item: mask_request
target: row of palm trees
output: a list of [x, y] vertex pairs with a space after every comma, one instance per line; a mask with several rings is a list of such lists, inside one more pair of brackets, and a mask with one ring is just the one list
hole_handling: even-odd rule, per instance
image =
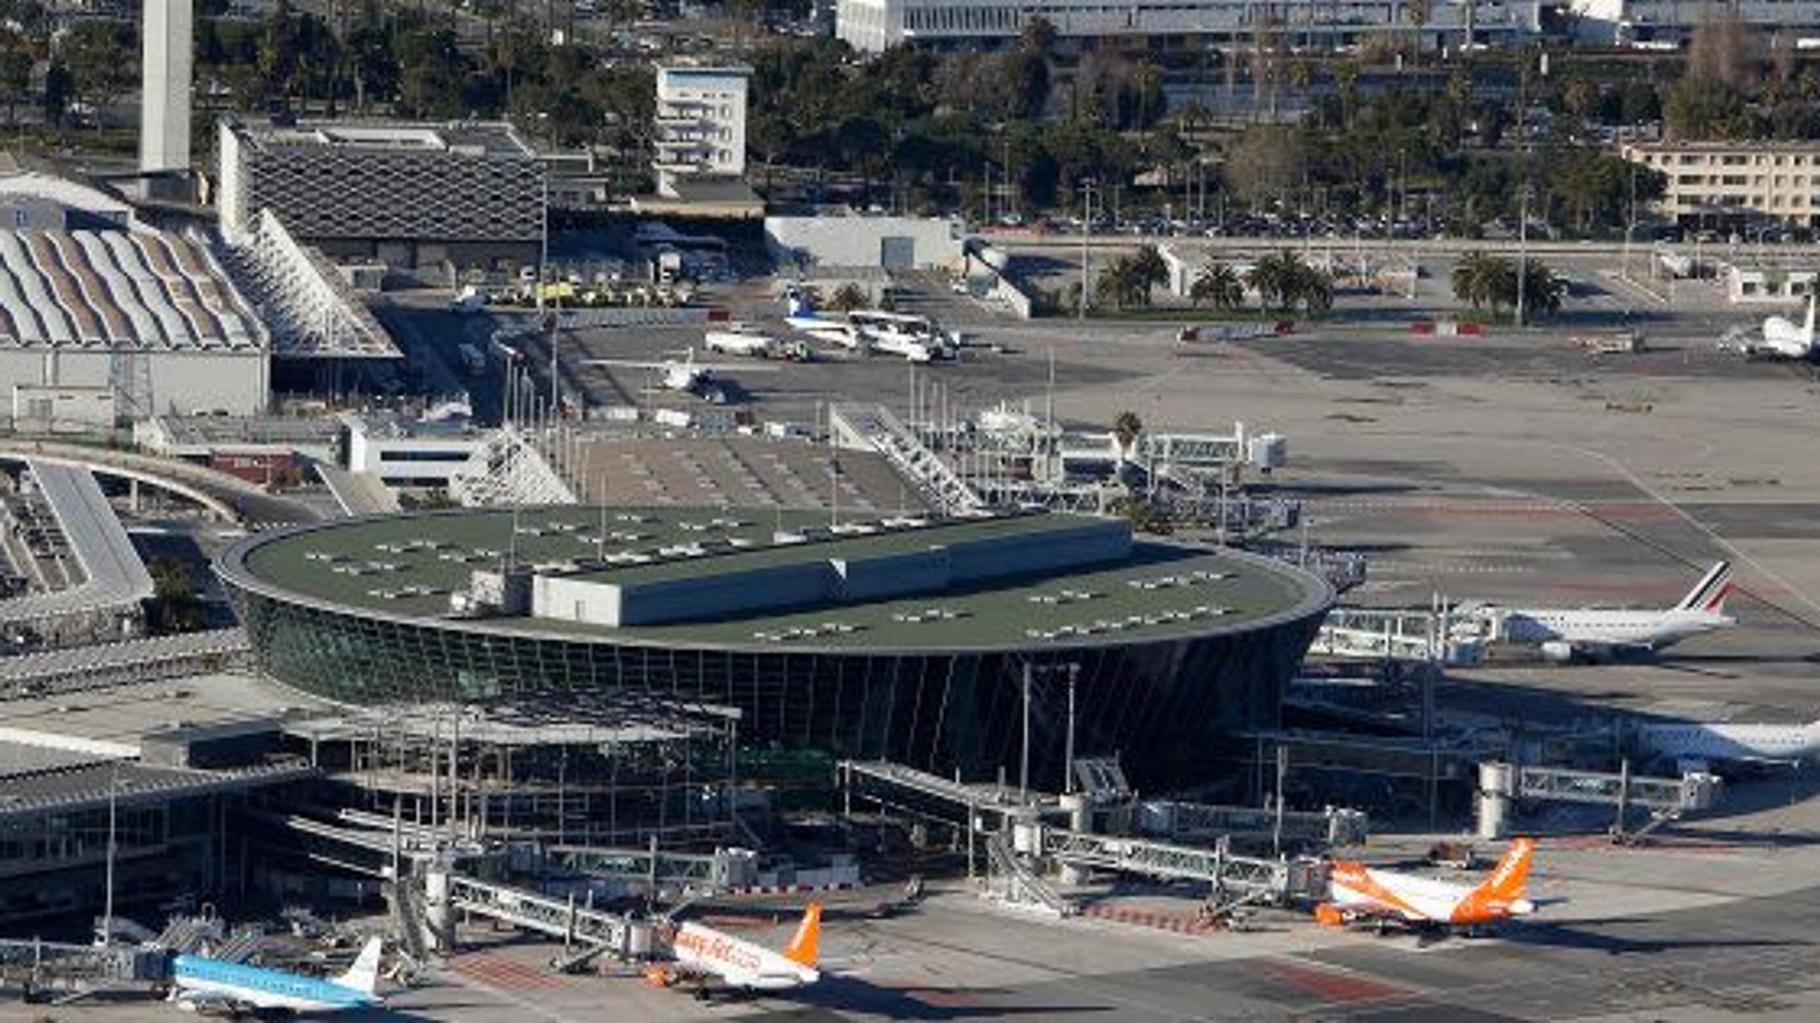
[[1265, 308], [1290, 311], [1300, 307], [1314, 313], [1332, 308], [1335, 284], [1330, 274], [1310, 265], [1294, 252], [1286, 251], [1264, 255], [1244, 274], [1227, 262], [1211, 261], [1202, 269], [1191, 286], [1189, 296], [1196, 306], [1208, 305], [1218, 310], [1235, 310], [1243, 307], [1247, 288], [1257, 292]]
[[[1451, 274], [1451, 286], [1455, 297], [1477, 309], [1489, 307], [1494, 313], [1517, 304], [1519, 292], [1519, 275], [1516, 265], [1507, 257], [1475, 250], [1464, 253]], [[1538, 313], [1552, 313], [1559, 309], [1566, 290], [1566, 282], [1545, 265], [1535, 260], [1527, 260], [1523, 266], [1521, 292], [1526, 310]]]
[[1101, 295], [1119, 309], [1150, 306], [1153, 288], [1169, 280], [1168, 268], [1158, 249], [1152, 245], [1143, 245], [1135, 254], [1114, 259], [1099, 275], [1098, 284]]

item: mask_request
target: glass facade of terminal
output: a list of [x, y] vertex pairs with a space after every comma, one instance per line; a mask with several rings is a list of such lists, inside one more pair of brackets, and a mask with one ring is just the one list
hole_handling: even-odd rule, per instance
[[[1118, 753], [1134, 783], [1149, 790], [1206, 778], [1212, 758], [1235, 731], [1276, 726], [1280, 695], [1318, 626], [1324, 607], [1276, 624], [1105, 646], [982, 651], [832, 652], [645, 646], [517, 631], [505, 626], [390, 618], [284, 598], [238, 585], [232, 571], [225, 577], [262, 667], [278, 681], [323, 697], [360, 706], [386, 702], [557, 702], [568, 693], [705, 702], [739, 707], [741, 747], [819, 752], [834, 758], [882, 758], [974, 780], [1018, 773], [1023, 727], [1022, 682], [1026, 665], [1077, 665], [1076, 749], [1081, 756]], [[1031, 782], [1052, 791], [1060, 786], [1067, 726], [1067, 672], [1035, 672], [1030, 702]]]

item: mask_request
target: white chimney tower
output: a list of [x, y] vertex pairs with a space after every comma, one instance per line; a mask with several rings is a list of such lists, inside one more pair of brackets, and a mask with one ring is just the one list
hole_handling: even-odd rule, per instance
[[143, 21], [142, 101], [140, 142], [140, 171], [190, 170], [190, 139], [193, 48], [193, 0], [146, 0]]

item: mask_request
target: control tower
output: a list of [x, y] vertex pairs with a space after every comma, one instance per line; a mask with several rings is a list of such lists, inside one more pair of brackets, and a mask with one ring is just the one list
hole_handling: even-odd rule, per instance
[[190, 167], [190, 134], [193, 54], [193, 0], [147, 0], [144, 11], [142, 50], [143, 91], [140, 138], [140, 172], [187, 171]]

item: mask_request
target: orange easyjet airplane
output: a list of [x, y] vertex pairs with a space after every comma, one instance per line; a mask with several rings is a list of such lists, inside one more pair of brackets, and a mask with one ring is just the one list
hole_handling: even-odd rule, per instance
[[1316, 919], [1326, 926], [1342, 926], [1360, 919], [1420, 928], [1435, 927], [1472, 929], [1535, 912], [1536, 904], [1526, 897], [1526, 885], [1535, 848], [1534, 839], [1518, 838], [1483, 883], [1471, 887], [1405, 873], [1370, 868], [1357, 862], [1337, 861], [1331, 867], [1329, 901], [1316, 907]]
[[773, 992], [815, 984], [821, 978], [818, 967], [821, 906], [817, 903], [809, 904], [789, 945], [780, 953], [692, 921], [682, 925], [671, 941], [675, 961], [646, 971], [647, 980], [660, 987], [692, 981], [717, 982], [731, 990]]

